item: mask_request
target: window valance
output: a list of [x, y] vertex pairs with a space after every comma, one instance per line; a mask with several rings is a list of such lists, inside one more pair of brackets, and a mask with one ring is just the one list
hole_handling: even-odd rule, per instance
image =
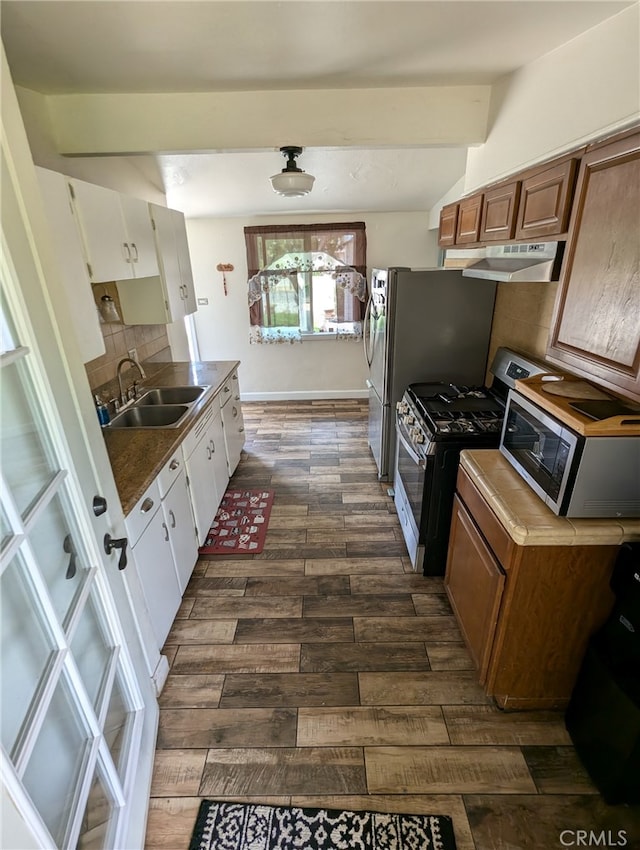
[[362, 321], [367, 294], [366, 277], [366, 236], [363, 222], [341, 224], [299, 225], [274, 225], [245, 228], [249, 276], [248, 297], [250, 316], [250, 338], [253, 343], [302, 341], [303, 336], [332, 335], [340, 339], [361, 337]]

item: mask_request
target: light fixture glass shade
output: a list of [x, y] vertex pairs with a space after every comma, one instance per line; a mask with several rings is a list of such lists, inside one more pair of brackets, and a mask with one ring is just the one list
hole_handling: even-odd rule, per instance
[[303, 171], [290, 171], [284, 170], [270, 178], [273, 191], [280, 195], [288, 197], [300, 197], [306, 195], [311, 191], [315, 180], [315, 177]]

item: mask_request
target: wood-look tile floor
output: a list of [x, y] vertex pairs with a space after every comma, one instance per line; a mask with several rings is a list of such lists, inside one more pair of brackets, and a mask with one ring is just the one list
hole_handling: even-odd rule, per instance
[[501, 712], [482, 692], [440, 579], [413, 574], [387, 485], [379, 483], [367, 442], [367, 404], [363, 400], [243, 404], [247, 442], [233, 485], [275, 489], [275, 500], [263, 553], [239, 558], [203, 557], [198, 562], [164, 649], [172, 668], [160, 700], [160, 719], [145, 850], [186, 850], [201, 798], [211, 798], [452, 815], [458, 850], [552, 850], [575, 838], [576, 830], [610, 831], [612, 841], [625, 829], [628, 848], [640, 847], [640, 808], [606, 806], [578, 760], [559, 712]]

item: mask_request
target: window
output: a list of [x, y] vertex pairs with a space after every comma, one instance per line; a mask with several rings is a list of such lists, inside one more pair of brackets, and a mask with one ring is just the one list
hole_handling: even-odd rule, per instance
[[261, 343], [301, 341], [304, 337], [356, 339], [362, 336], [362, 321], [366, 296], [366, 235], [364, 222], [305, 225], [272, 225], [245, 228], [249, 282], [250, 338], [252, 342]]

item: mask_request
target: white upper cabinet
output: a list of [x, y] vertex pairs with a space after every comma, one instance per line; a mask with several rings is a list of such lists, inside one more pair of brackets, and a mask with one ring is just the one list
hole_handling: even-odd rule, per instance
[[72, 178], [70, 182], [79, 223], [85, 247], [91, 280], [97, 282], [142, 278], [159, 274], [154, 237], [147, 202], [121, 194], [116, 191]]
[[82, 359], [85, 363], [105, 353], [105, 344], [93, 295], [79, 231], [66, 177], [59, 173], [37, 166], [36, 170], [43, 199], [45, 212], [53, 239], [53, 244], [68, 300], [69, 313], [73, 318], [76, 335]]
[[182, 212], [159, 205], [150, 203], [147, 211], [154, 232], [159, 276], [132, 281], [118, 280], [118, 292], [124, 320], [128, 324], [167, 324], [183, 318], [197, 309], [184, 218]]
[[165, 286], [169, 312], [173, 321], [197, 310], [184, 216], [180, 211], [154, 204], [148, 204], [155, 231], [160, 270]]
[[184, 309], [185, 315], [196, 312], [197, 307], [187, 235], [185, 217], [180, 211], [175, 210], [171, 210], [174, 227], [182, 285], [184, 292]]

